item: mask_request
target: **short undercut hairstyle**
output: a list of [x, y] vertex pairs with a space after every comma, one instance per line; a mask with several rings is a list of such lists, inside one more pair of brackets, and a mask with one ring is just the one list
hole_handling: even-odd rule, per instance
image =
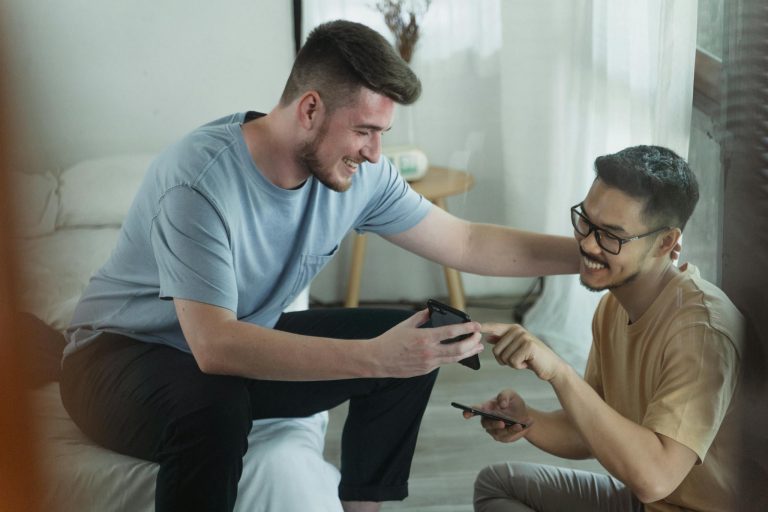
[[313, 29], [297, 56], [281, 97], [279, 105], [286, 106], [307, 91], [314, 90], [318, 92], [328, 111], [350, 104], [356, 99], [361, 86], [387, 97], [400, 104], [407, 105], [416, 101], [421, 94], [421, 83], [415, 74], [387, 40], [377, 32], [362, 24], [343, 20], [338, 20], [322, 24]]
[[650, 227], [676, 227], [683, 230], [694, 209], [699, 198], [698, 184], [695, 176], [684, 159], [671, 150], [660, 146], [641, 145], [628, 148], [613, 154], [598, 157], [595, 161], [596, 178], [634, 198], [644, 202], [643, 220]]

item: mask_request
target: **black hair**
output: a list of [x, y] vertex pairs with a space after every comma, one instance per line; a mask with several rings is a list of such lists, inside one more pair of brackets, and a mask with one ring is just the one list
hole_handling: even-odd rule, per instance
[[649, 226], [655, 222], [659, 226], [677, 227], [682, 231], [691, 215], [699, 198], [698, 184], [695, 176], [684, 159], [671, 150], [662, 146], [640, 145], [627, 148], [616, 153], [598, 157], [595, 161], [596, 178], [634, 198], [645, 202], [643, 211], [644, 219]]
[[354, 101], [361, 86], [383, 95], [398, 103], [406, 105], [415, 102], [421, 93], [421, 84], [418, 78], [386, 39], [377, 32], [362, 24], [343, 20], [338, 20], [322, 24], [313, 29], [297, 56], [281, 97], [280, 104], [287, 105], [308, 90], [316, 90], [329, 111]]

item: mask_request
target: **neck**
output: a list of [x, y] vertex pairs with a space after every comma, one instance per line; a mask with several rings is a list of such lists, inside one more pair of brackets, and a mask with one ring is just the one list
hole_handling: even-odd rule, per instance
[[280, 107], [277, 107], [267, 115], [242, 125], [242, 133], [248, 150], [255, 165], [268, 180], [280, 188], [291, 189], [301, 186], [309, 176], [296, 160], [295, 149], [298, 144], [290, 134], [296, 132], [289, 127], [284, 113], [280, 111]]
[[647, 310], [665, 287], [680, 271], [668, 260], [662, 268], [650, 270], [641, 274], [633, 281], [611, 291], [620, 303], [628, 313], [630, 323], [636, 322]]

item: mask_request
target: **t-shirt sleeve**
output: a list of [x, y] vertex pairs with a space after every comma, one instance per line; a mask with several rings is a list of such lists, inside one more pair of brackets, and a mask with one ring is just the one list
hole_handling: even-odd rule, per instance
[[643, 421], [643, 426], [673, 439], [692, 449], [702, 461], [720, 427], [733, 397], [737, 379], [738, 355], [734, 346], [724, 334], [704, 324], [699, 324], [685, 328], [673, 336], [665, 350], [659, 380]]
[[164, 299], [179, 298], [215, 305], [233, 311], [237, 311], [237, 288], [232, 257], [227, 229], [216, 209], [202, 194], [188, 186], [178, 186], [165, 193], [160, 201], [158, 211], [152, 222], [151, 240], [152, 248], [158, 266], [160, 289], [159, 296]]
[[355, 228], [358, 232], [369, 231], [382, 235], [396, 234], [407, 230], [419, 223], [427, 214], [431, 207], [431, 203], [414, 191], [402, 177], [394, 166], [383, 155], [380, 170], [376, 170], [380, 181], [375, 185], [373, 197], [359, 218]]

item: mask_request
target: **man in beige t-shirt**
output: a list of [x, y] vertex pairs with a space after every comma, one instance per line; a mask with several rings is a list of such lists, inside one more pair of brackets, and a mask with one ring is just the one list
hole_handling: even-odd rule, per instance
[[523, 437], [546, 452], [566, 458], [597, 458], [609, 475], [524, 463], [505, 463], [484, 468], [475, 484], [475, 510], [486, 512], [571, 510], [732, 511], [736, 490], [735, 392], [744, 335], [742, 316], [723, 292], [700, 277], [694, 265], [675, 266], [671, 257], [698, 199], [698, 184], [685, 161], [669, 149], [653, 146], [637, 146], [595, 160], [596, 178], [585, 200], [571, 209], [572, 224], [582, 252], [581, 283], [592, 291], [609, 290], [600, 302], [593, 321], [593, 343], [583, 379], [553, 351], [519, 325], [484, 324], [497, 361], [517, 369], [527, 368], [552, 385], [563, 409], [546, 413], [526, 406], [522, 398], [510, 389], [500, 392], [496, 398], [479, 406], [530, 424], [527, 428], [505, 427], [503, 422], [482, 419], [482, 426], [499, 442], [513, 442]]

